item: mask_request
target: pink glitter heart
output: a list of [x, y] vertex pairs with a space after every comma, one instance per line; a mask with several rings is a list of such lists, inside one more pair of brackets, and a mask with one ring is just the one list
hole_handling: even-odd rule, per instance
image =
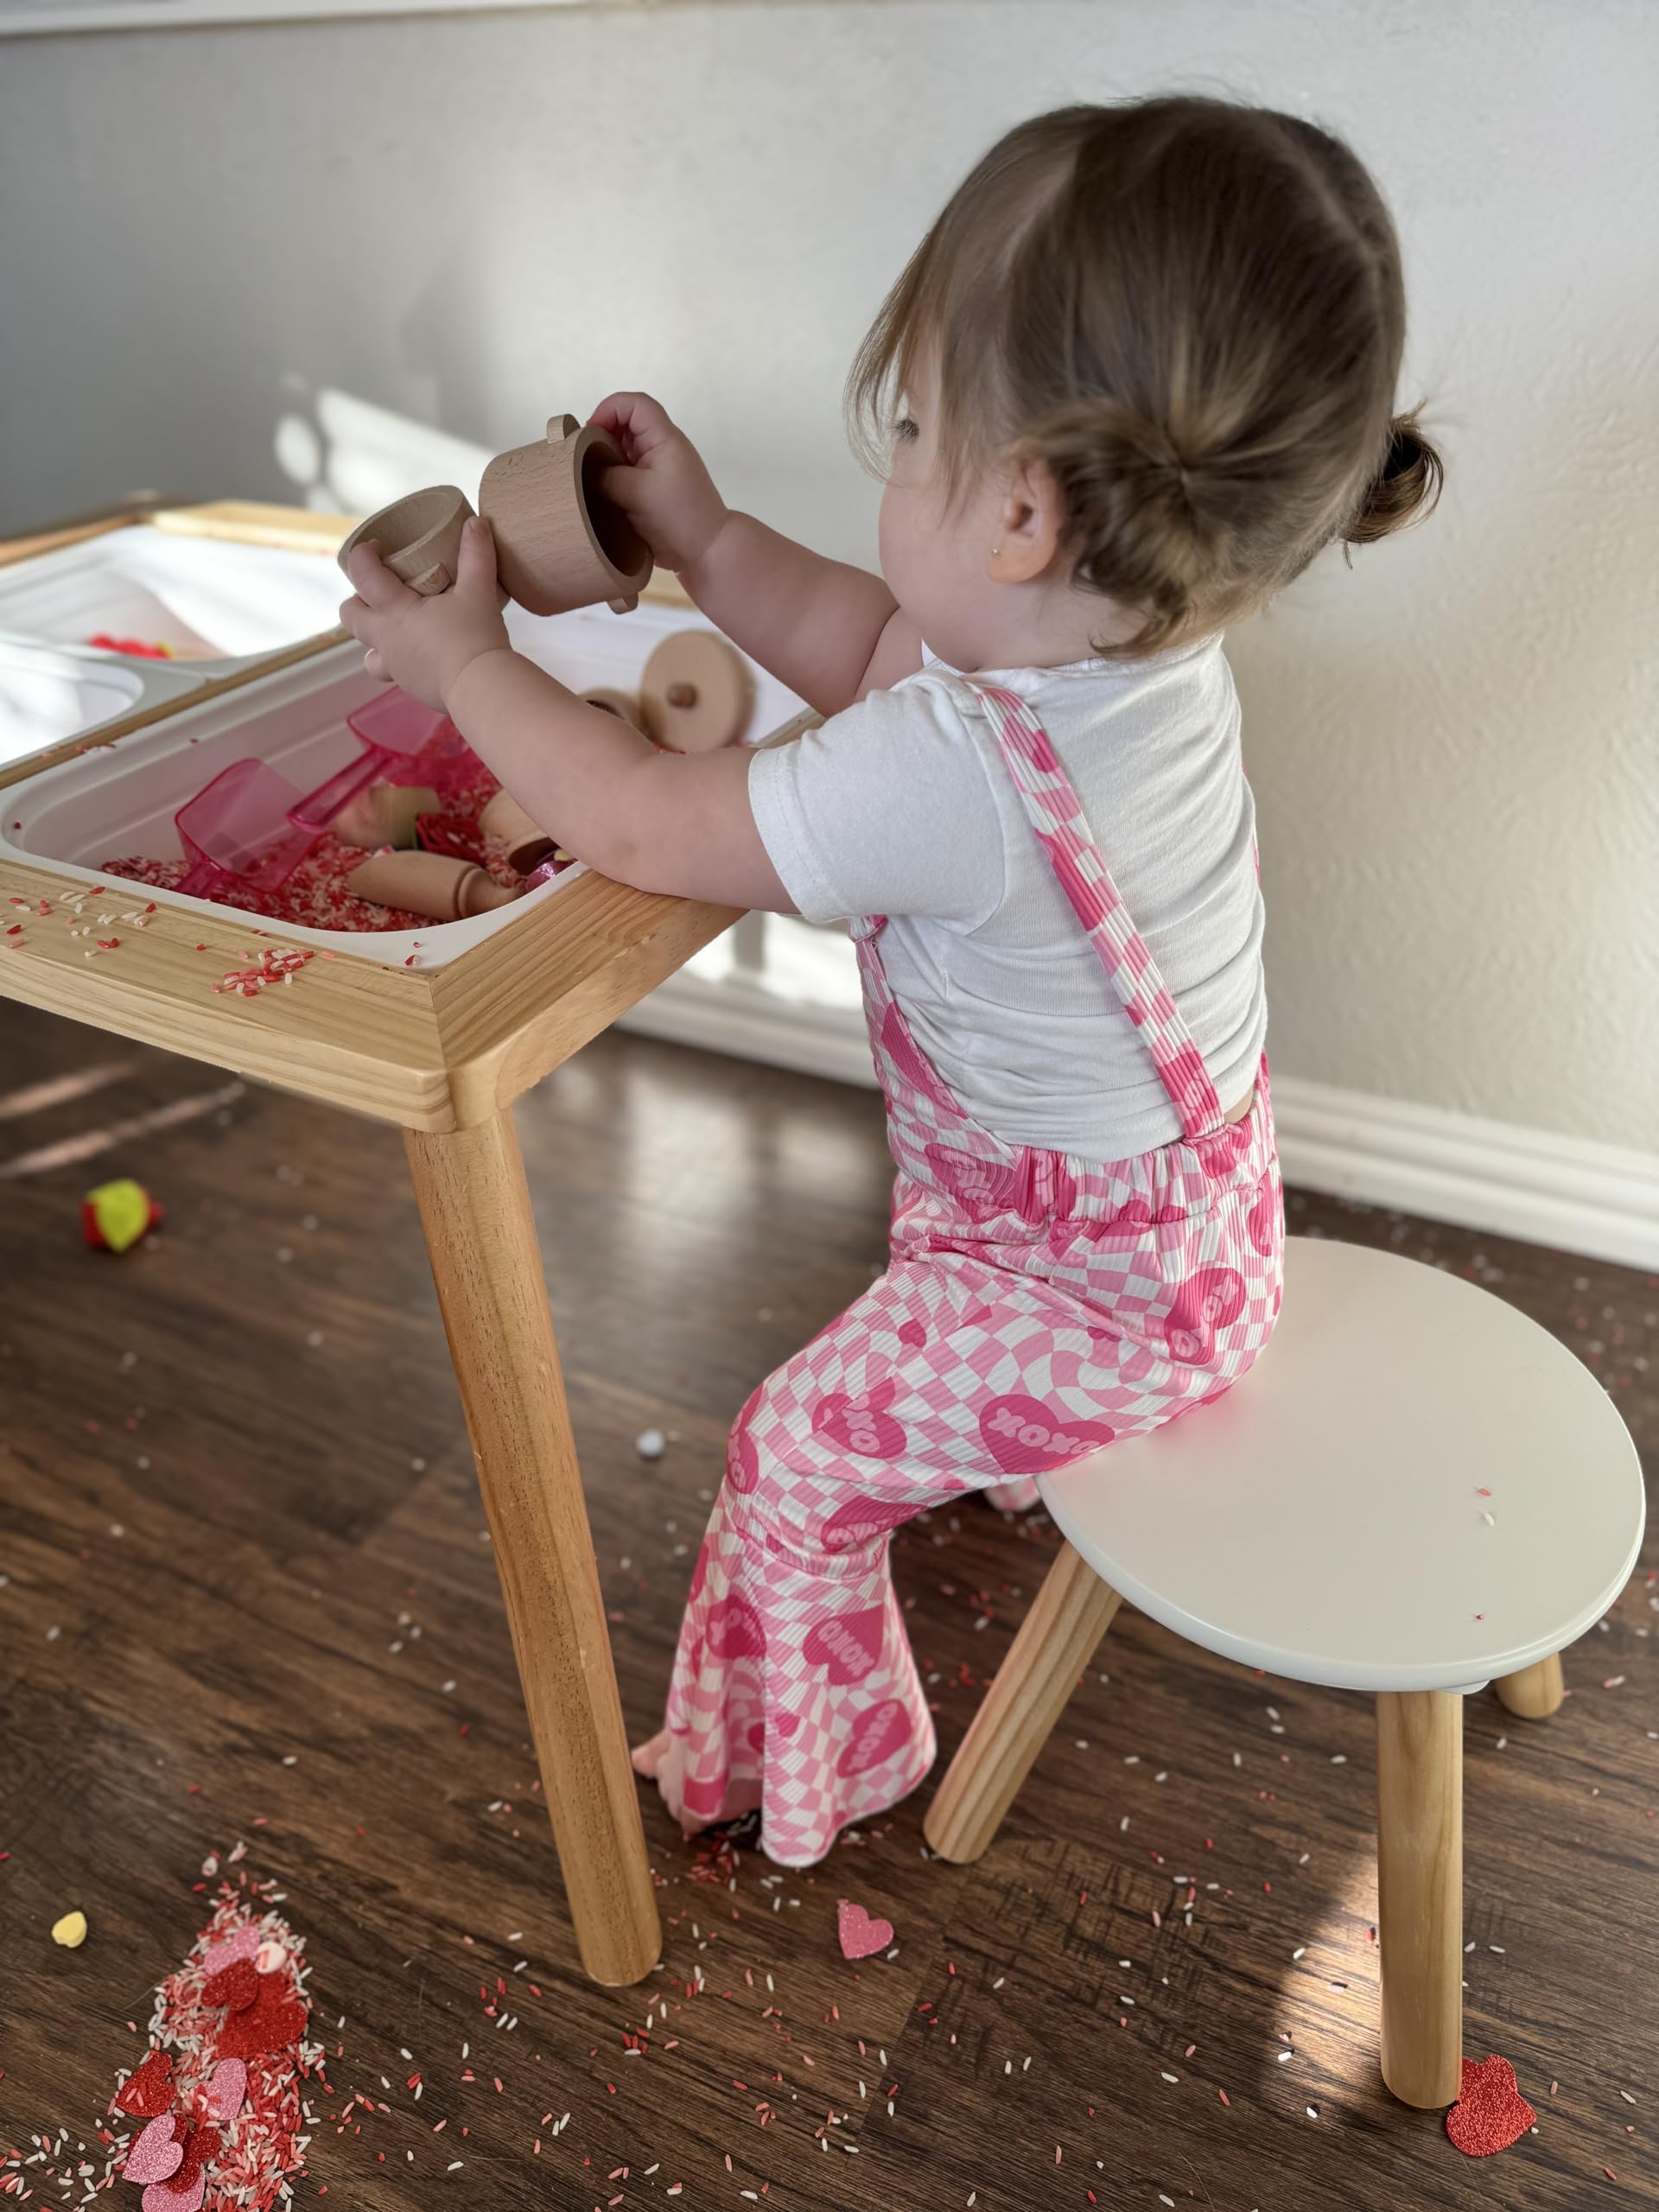
[[168, 2113], [150, 2120], [137, 2137], [123, 2171], [124, 2178], [138, 2184], [159, 2183], [175, 2173], [183, 2162], [184, 2145], [175, 2139], [175, 2116]]
[[235, 2058], [222, 2060], [214, 2069], [207, 2087], [206, 2101], [210, 2117], [221, 2123], [229, 2124], [240, 2110], [246, 2094], [247, 2070], [245, 2061]]
[[151, 2183], [145, 2190], [142, 2201], [143, 2212], [199, 2212], [204, 2198], [207, 2177], [205, 2168], [198, 2170], [194, 2182], [184, 2191], [175, 2191], [162, 2183]]
[[842, 1955], [849, 1960], [865, 1959], [884, 1950], [893, 1943], [895, 1931], [891, 1921], [874, 1918], [862, 1905], [842, 1899], [837, 1910], [837, 1931]]
[[203, 1955], [200, 1966], [204, 1979], [210, 1980], [242, 1959], [251, 1959], [259, 1948], [260, 1938], [257, 1928], [254, 1923], [245, 1923], [230, 1937], [212, 1944]]

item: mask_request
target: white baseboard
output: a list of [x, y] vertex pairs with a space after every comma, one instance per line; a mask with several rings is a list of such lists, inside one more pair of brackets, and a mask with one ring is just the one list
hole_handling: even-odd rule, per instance
[[712, 982], [683, 972], [676, 975], [622, 1017], [619, 1026], [664, 1039], [874, 1089], [877, 1086], [861, 1008], [801, 1002], [736, 979]]
[[[1302, 1187], [1646, 1269], [1659, 1269], [1659, 1155], [1338, 1088], [1285, 1074], [1274, 1078], [1274, 1112], [1286, 1180]], [[874, 1078], [861, 1016], [855, 1008], [795, 1003], [745, 982], [710, 982], [682, 974], [625, 1017], [625, 1027], [673, 1041], [873, 1088]]]
[[1285, 1074], [1273, 1082], [1274, 1113], [1286, 1180], [1332, 1195], [1404, 1211], [1649, 1270], [1659, 1268], [1659, 1156], [1427, 1105], [1351, 1091]]

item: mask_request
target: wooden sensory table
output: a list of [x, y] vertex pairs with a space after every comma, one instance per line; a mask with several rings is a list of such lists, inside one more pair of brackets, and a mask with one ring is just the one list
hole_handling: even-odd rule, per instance
[[[144, 931], [124, 938], [118, 957], [91, 960], [67, 928], [26, 928], [22, 949], [0, 952], [0, 995], [401, 1127], [478, 1471], [529, 1717], [582, 1960], [599, 1983], [625, 1985], [645, 1976], [659, 1957], [661, 1930], [512, 1102], [564, 1061], [740, 918], [737, 910], [635, 892], [589, 872], [452, 962], [426, 972], [341, 957], [310, 960], [288, 988], [213, 994], [207, 982], [246, 963], [250, 917], [158, 904]], [[222, 502], [190, 509], [128, 508], [0, 545], [0, 564], [140, 519], [187, 531], [333, 552], [352, 525], [348, 518]], [[0, 855], [0, 914], [62, 894], [64, 876]], [[20, 781], [77, 747], [125, 734], [152, 711], [0, 771], [0, 787]], [[337, 630], [191, 694], [189, 704], [344, 639]], [[648, 595], [685, 601], [671, 578]], [[278, 926], [254, 929], [280, 948]]]

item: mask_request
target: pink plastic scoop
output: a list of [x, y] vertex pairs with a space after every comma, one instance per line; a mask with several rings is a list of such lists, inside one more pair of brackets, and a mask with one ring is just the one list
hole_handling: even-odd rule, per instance
[[174, 820], [191, 867], [176, 888], [188, 895], [212, 898], [231, 877], [256, 890], [268, 893], [281, 885], [309, 850], [317, 833], [294, 824], [289, 816], [301, 797], [296, 786], [264, 761], [250, 759], [235, 762], [218, 774], [176, 813]]
[[[327, 828], [350, 798], [378, 779], [394, 782], [407, 772], [410, 763], [448, 724], [444, 710], [430, 709], [392, 686], [346, 716], [347, 724], [363, 749], [359, 757], [289, 808], [289, 820], [313, 837]], [[423, 766], [422, 780], [433, 780], [429, 764]]]

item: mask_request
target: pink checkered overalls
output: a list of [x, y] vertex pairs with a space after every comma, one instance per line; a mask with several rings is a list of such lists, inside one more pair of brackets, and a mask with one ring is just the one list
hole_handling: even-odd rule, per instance
[[755, 1390], [732, 1429], [726, 1474], [695, 1569], [662, 1732], [634, 1756], [689, 1832], [760, 1808], [763, 1849], [778, 1864], [802, 1867], [823, 1859], [846, 1823], [885, 1811], [917, 1785], [933, 1762], [934, 1731], [892, 1583], [887, 1554], [893, 1529], [963, 1492], [1020, 1484], [1122, 1436], [1141, 1433], [1217, 1397], [1246, 1370], [1270, 1335], [1280, 1306], [1284, 1219], [1264, 1059], [1251, 1111], [1229, 1124], [1208, 1072], [1120, 899], [1058, 759], [1027, 705], [1011, 691], [974, 685], [1034, 830], [1130, 1020], [1140, 1029], [1182, 1126], [1182, 1137], [1137, 1157], [1105, 1165], [1003, 1141], [964, 1111], [921, 1053], [888, 987], [878, 945], [881, 917], [855, 924], [869, 1030], [896, 1165], [888, 1269], [858, 1300]]

